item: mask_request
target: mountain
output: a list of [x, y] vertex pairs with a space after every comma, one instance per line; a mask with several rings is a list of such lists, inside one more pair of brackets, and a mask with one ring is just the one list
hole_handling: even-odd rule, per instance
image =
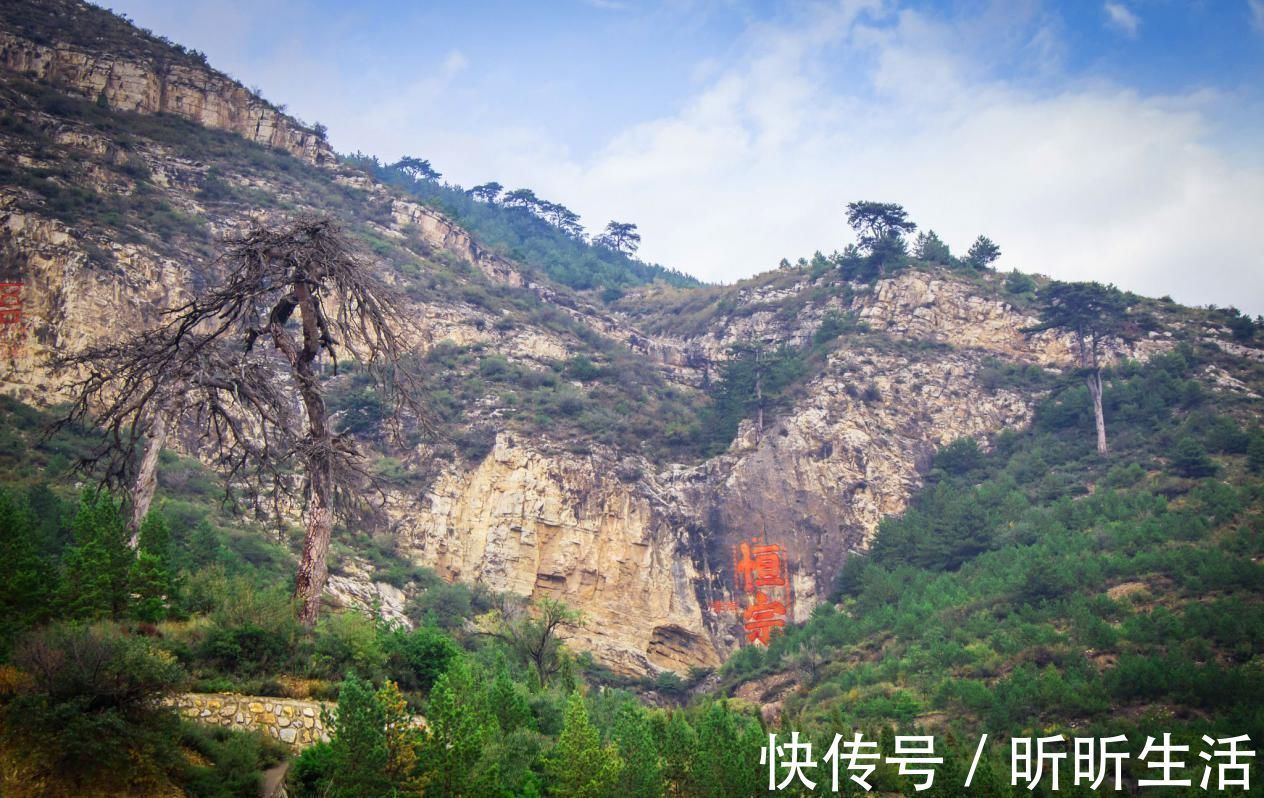
[[[963, 770], [974, 735], [1129, 735], [1132, 743], [1163, 731], [1194, 747], [1207, 735], [1264, 737], [1264, 428], [1264, 323], [1224, 310], [991, 269], [925, 235], [913, 251], [819, 253], [729, 286], [712, 286], [587, 239], [564, 205], [447, 185], [416, 157], [394, 164], [331, 152], [320, 125], [302, 123], [189, 52], [93, 5], [49, 0], [0, 5], [0, 620], [0, 788], [15, 794], [258, 794], [254, 776], [295, 752], [155, 711], [153, 698], [191, 689], [196, 721], [241, 706], [268, 718], [268, 697], [332, 699], [400, 731], [409, 712], [426, 716], [426, 734], [351, 752], [356, 728], [295, 758], [294, 794], [320, 794], [332, 772], [365, 779], [353, 794], [383, 794], [382, 774], [445, 794], [755, 795], [767, 772], [756, 768], [767, 732], [800, 731], [824, 752], [831, 735], [854, 728], [890, 747], [893, 731], [926, 730], [945, 744], [944, 780]], [[191, 419], [176, 425], [158, 464], [158, 498], [131, 554], [118, 508], [71, 468], [100, 444], [100, 430], [74, 425], [47, 431], [73, 393], [72, 376], [52, 369], [52, 357], [143, 330], [226, 276], [225, 240], [309, 212], [329, 216], [386, 282], [401, 293], [434, 432], [393, 441], [384, 399], [355, 364], [322, 372], [335, 428], [354, 439], [383, 492], [371, 511], [336, 526], [325, 615], [312, 631], [298, 628], [289, 599], [302, 507], [283, 506], [284, 525], [229, 503]], [[1000, 748], [983, 757], [977, 794], [1005, 795]], [[1081, 347], [1086, 325], [1101, 324], [1101, 387]], [[877, 793], [916, 792], [889, 762], [875, 772]], [[1066, 319], [1085, 300], [1110, 306], [1097, 320]], [[1094, 394], [1098, 390], [1108, 451], [1098, 449]], [[1125, 766], [1129, 785], [1147, 775], [1135, 759]]]
[[[572, 642], [623, 674], [717, 665], [744, 642], [740, 619], [726, 608], [740, 597], [732, 568], [734, 552], [756, 540], [783, 548], [789, 574], [789, 620], [804, 622], [829, 594], [848, 552], [866, 550], [882, 518], [900, 514], [924, 480], [935, 449], [965, 437], [987, 444], [1003, 431], [1024, 429], [1048, 387], [1012, 375], [1055, 374], [1073, 365], [1070, 335], [1023, 332], [1037, 323], [1030, 289], [1017, 294], [1003, 275], [925, 263], [869, 283], [846, 278], [840, 268], [803, 265], [722, 287], [638, 283], [655, 273], [629, 271], [623, 296], [610, 301], [554, 283], [544, 271], [499, 254], [436, 209], [334, 157], [322, 135], [206, 65], [203, 58], [138, 31], [106, 11], [69, 2], [7, 4], [0, 39], [4, 105], [0, 134], [5, 268], [20, 278], [26, 339], [5, 366], [5, 391], [18, 399], [45, 405], [63, 393], [45, 367], [46, 356], [146, 325], [217, 275], [218, 241], [264, 214], [312, 210], [333, 214], [408, 294], [443, 435], [406, 452], [381, 448], [374, 420], [350, 381], [340, 389], [340, 406], [397, 475], [381, 530], [345, 530], [348, 541], [386, 535], [394, 555], [434, 569], [445, 578], [569, 602], [589, 617]], [[1141, 336], [1110, 342], [1110, 358], [1146, 360], [1183, 344], [1217, 349], [1199, 376], [1214, 395], [1255, 397], [1259, 350], [1234, 344], [1219, 314], [1134, 297], [1152, 327]], [[722, 418], [713, 399], [737, 344], [754, 345], [798, 370], [754, 418], [747, 407]], [[376, 597], [398, 616], [405, 599], [353, 553], [334, 572], [333, 591], [342, 602]]]
[[[330, 613], [312, 638], [292, 630], [284, 591], [300, 540], [262, 518], [220, 504], [221, 479], [200, 462], [197, 430], [177, 429], [158, 466], [161, 513], [184, 584], [146, 593], [143, 571], [116, 601], [133, 601], [136, 634], [162, 638], [206, 693], [321, 690], [319, 682], [394, 674], [415, 710], [456, 711], [435, 696], [494, 687], [500, 715], [516, 707], [532, 717], [526, 749], [558, 737], [566, 696], [548, 680], [636, 689], [644, 701], [672, 705], [695, 699], [682, 729], [653, 727], [755, 761], [764, 730], [1172, 731], [1195, 744], [1202, 733], [1264, 733], [1264, 335], [1259, 322], [1229, 310], [1111, 292], [1110, 330], [1101, 339], [1107, 455], [1097, 449], [1091, 385], [1073, 326], [1046, 323], [1063, 283], [999, 272], [926, 245], [883, 259], [852, 249], [784, 265], [728, 287], [708, 284], [587, 240], [557, 205], [482, 200], [409, 164], [335, 154], [322, 129], [289, 116], [200, 56], [74, 0], [13, 2], [0, 7], [0, 482], [25, 498], [21, 510], [0, 492], [0, 519], [11, 538], [26, 528], [40, 557], [0, 537], [0, 565], [46, 559], [18, 575], [71, 586], [49, 606], [76, 608], [98, 587], [83, 577], [84, 539], [109, 511], [89, 496], [71, 508], [72, 464], [94, 445], [94, 430], [42, 432], [73, 393], [49, 359], [153, 325], [225, 275], [224, 241], [253, 226], [312, 212], [330, 216], [405, 300], [435, 431], [391, 443], [382, 400], [355, 368], [327, 374], [329, 407], [383, 486], [383, 503], [336, 528], [327, 600], [418, 628], [410, 633], [359, 626], [354, 613]], [[570, 656], [546, 645], [512, 667], [475, 641], [496, 636], [497, 594], [526, 596], [541, 612], [558, 612]], [[38, 623], [56, 620], [0, 584], [0, 652]], [[617, 689], [565, 707], [566, 725], [590, 711], [605, 740], [616, 738], [623, 696]], [[566, 778], [541, 760], [518, 768], [513, 794], [529, 794], [530, 777]], [[22, 683], [0, 658], [0, 708]], [[909, 787], [889, 768], [878, 771], [886, 793]], [[473, 670], [439, 671], [468, 647]], [[182, 742], [215, 759], [223, 741]], [[315, 688], [286, 669], [302, 659]]]

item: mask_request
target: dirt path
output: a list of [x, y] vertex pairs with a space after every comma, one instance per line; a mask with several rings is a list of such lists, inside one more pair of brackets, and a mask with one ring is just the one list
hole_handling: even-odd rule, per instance
[[291, 761], [287, 760], [264, 772], [263, 786], [261, 794], [263, 798], [281, 798], [284, 794], [284, 787], [285, 779]]

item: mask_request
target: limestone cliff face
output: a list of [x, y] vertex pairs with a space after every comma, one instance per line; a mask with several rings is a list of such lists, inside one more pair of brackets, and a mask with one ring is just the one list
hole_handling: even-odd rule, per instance
[[452, 580], [479, 581], [495, 590], [562, 600], [585, 611], [586, 623], [567, 634], [575, 643], [621, 671], [635, 673], [661, 668], [681, 669], [718, 664], [717, 652], [709, 640], [696, 586], [702, 576], [689, 556], [688, 529], [672, 522], [653, 479], [620, 480], [618, 465], [607, 452], [581, 456], [540, 451], [530, 443], [502, 433], [488, 456], [471, 471], [446, 471], [416, 506], [409, 501], [399, 529], [403, 549], [417, 561], [427, 563]]
[[224, 74], [188, 63], [129, 58], [126, 54], [94, 52], [86, 48], [63, 43], [40, 44], [0, 29], [0, 68], [15, 74], [28, 76], [92, 99], [103, 98], [112, 109], [145, 113], [172, 113], [211, 128], [228, 130], [260, 144], [276, 147], [314, 164], [334, 163], [335, 155], [323, 137], [282, 112]]
[[[860, 349], [838, 351], [789, 413], [766, 424], [762, 434], [748, 422], [712, 477], [684, 491], [682, 505], [703, 508], [711, 546], [722, 545], [712, 560], [720, 560], [725, 549], [756, 537], [785, 547], [791, 564], [795, 618], [803, 621], [828, 592], [847, 553], [866, 549], [881, 518], [902, 512], [936, 448], [964, 436], [985, 439], [1002, 428], [1018, 428], [1029, 422], [1033, 398], [1013, 391], [984, 389], [979, 383], [980, 358], [953, 351], [906, 354]], [[710, 575], [716, 588], [727, 599], [735, 598], [731, 568], [722, 568]]]
[[59, 352], [71, 351], [124, 330], [142, 328], [152, 323], [155, 308], [170, 307], [188, 296], [189, 270], [183, 265], [130, 244], [113, 245], [118, 269], [94, 268], [74, 232], [58, 221], [16, 211], [9, 198], [0, 193], [0, 247], [16, 255], [13, 261], [21, 265], [23, 318], [19, 329], [5, 329], [3, 334], [11, 344], [0, 358], [0, 376], [6, 392], [26, 401], [49, 401], [48, 389], [57, 387], [47, 369], [48, 358]]
[[[881, 517], [901, 512], [934, 448], [963, 436], [980, 436], [1028, 422], [1031, 398], [1009, 391], [989, 391], [978, 385], [979, 358], [954, 352], [906, 353], [859, 350], [837, 352], [790, 413], [769, 423], [762, 432], [747, 423], [729, 453], [693, 468], [675, 467], [657, 473], [645, 462], [630, 470], [609, 451], [586, 456], [541, 451], [541, 443], [500, 435], [492, 452], [472, 470], [446, 469], [423, 497], [396, 496], [395, 512], [402, 551], [453, 580], [474, 581], [527, 596], [557, 598], [584, 610], [588, 622], [571, 637], [611, 667], [630, 673], [711, 665], [742, 642], [741, 622], [725, 604], [739, 598], [732, 567], [733, 548], [756, 537], [784, 547], [791, 571], [794, 619], [801, 620], [821, 601], [847, 552], [865, 549]], [[858, 387], [870, 388], [867, 401]]]

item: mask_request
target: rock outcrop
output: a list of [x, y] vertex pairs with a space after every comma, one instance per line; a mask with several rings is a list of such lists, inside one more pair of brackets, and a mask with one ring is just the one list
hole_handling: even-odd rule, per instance
[[[93, 47], [91, 41], [61, 41], [39, 42], [0, 28], [0, 69], [39, 81], [108, 105], [112, 109], [151, 114], [169, 112], [208, 127], [231, 131], [251, 141], [281, 149], [314, 164], [330, 164], [337, 159], [322, 133], [294, 119], [229, 77], [205, 65], [192, 55], [154, 51], [154, 42], [138, 31], [134, 33], [138, 46], [131, 52], [105, 51]], [[46, 10], [50, 19], [82, 18], [64, 26], [72, 32], [96, 24], [88, 15], [109, 13], [98, 10], [87, 11], [75, 3], [50, 2]]]
[[659, 667], [677, 670], [718, 664], [717, 652], [709, 640], [696, 587], [702, 576], [688, 554], [692, 543], [687, 530], [674, 522], [652, 480], [625, 481], [619, 477], [617, 463], [601, 455], [549, 454], [503, 433], [488, 456], [470, 472], [454, 469], [441, 475], [417, 506], [409, 504], [399, 528], [402, 549], [416, 561], [432, 566], [448, 579], [481, 582], [495, 590], [562, 600], [584, 611], [586, 623], [565, 633], [581, 647], [592, 651], [605, 663], [623, 672], [642, 673]]

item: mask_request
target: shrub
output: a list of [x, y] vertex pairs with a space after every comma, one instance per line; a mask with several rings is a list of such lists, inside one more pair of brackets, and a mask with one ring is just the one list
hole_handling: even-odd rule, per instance
[[289, 773], [289, 785], [293, 788], [296, 798], [323, 798], [329, 794], [329, 785], [334, 773], [335, 761], [332, 745], [326, 742], [319, 742], [305, 749], [294, 762]]
[[315, 653], [312, 658], [313, 669], [318, 675], [336, 678], [352, 671], [371, 678], [380, 678], [386, 663], [386, 654], [382, 647], [375, 622], [360, 612], [353, 610], [326, 615], [318, 623], [315, 636]]
[[1179, 475], [1190, 478], [1199, 478], [1213, 476], [1218, 470], [1216, 464], [1211, 460], [1202, 444], [1193, 438], [1186, 435], [1177, 443], [1170, 460], [1172, 470]]
[[457, 431], [452, 437], [453, 442], [463, 458], [467, 463], [474, 464], [481, 462], [495, 446], [496, 438], [496, 429], [488, 425], [479, 425]]
[[239, 674], [255, 674], [267, 672], [286, 660], [291, 645], [288, 640], [254, 624], [246, 624], [231, 628], [214, 627], [207, 635], [198, 650], [198, 657], [224, 672]]
[[1008, 274], [1005, 280], [1004, 285], [1006, 291], [1012, 294], [1029, 294], [1035, 292], [1037, 287], [1035, 281], [1029, 276], [1020, 272], [1016, 269]]
[[434, 626], [423, 626], [413, 631], [395, 629], [383, 639], [383, 648], [386, 654], [388, 676], [406, 690], [428, 690], [460, 652], [460, 647], [450, 638]]
[[174, 711], [160, 705], [159, 699], [175, 691], [183, 681], [183, 673], [172, 660], [157, 653], [145, 639], [126, 636], [113, 626], [56, 625], [31, 635], [17, 647], [12, 663], [30, 678], [0, 711], [0, 740], [32, 769], [28, 772], [58, 782], [117, 787], [124, 792], [129, 784], [152, 781], [179, 756], [172, 743], [178, 722]]
[[410, 601], [407, 614], [417, 623], [433, 623], [442, 629], [449, 630], [459, 629], [463, 625], [465, 620], [474, 614], [474, 597], [469, 587], [460, 583], [448, 583], [444, 582], [433, 586]]
[[964, 475], [982, 466], [984, 462], [983, 453], [980, 449], [976, 440], [972, 438], [960, 438], [952, 442], [938, 451], [934, 459], [934, 465], [953, 475]]
[[284, 760], [288, 751], [283, 744], [256, 732], [243, 732], [221, 727], [207, 727], [186, 721], [181, 727], [181, 746], [196, 753], [211, 764], [207, 766], [190, 762], [184, 765], [175, 777], [190, 798], [254, 798], [259, 795], [262, 778], [261, 771]]

